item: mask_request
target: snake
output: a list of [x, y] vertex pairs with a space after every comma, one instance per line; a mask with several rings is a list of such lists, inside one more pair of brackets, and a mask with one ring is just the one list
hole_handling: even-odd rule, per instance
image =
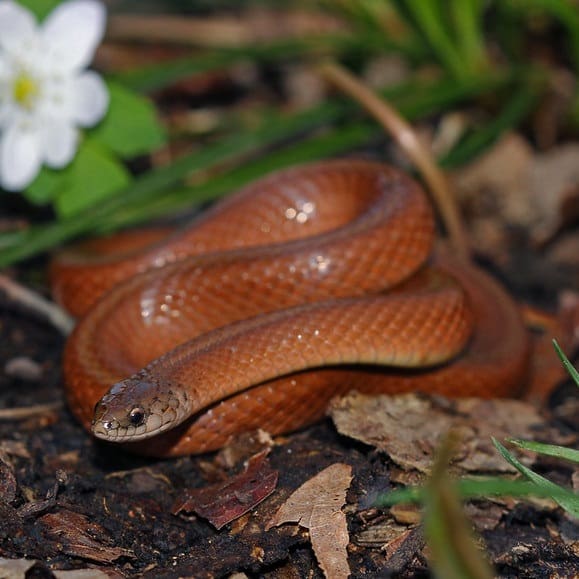
[[123, 445], [133, 452], [160, 457], [202, 453], [222, 448], [236, 435], [261, 428], [274, 435], [295, 431], [323, 418], [330, 400], [353, 389], [365, 393], [405, 393], [415, 391], [448, 396], [515, 397], [523, 387], [529, 363], [529, 339], [517, 306], [501, 285], [478, 267], [436, 248], [436, 224], [433, 210], [420, 184], [400, 169], [376, 161], [346, 158], [312, 163], [278, 170], [249, 184], [195, 216], [190, 224], [173, 230], [162, 228], [116, 234], [103, 241], [90, 241], [62, 250], [51, 263], [52, 290], [57, 300], [79, 319], [64, 348], [63, 365], [66, 398], [73, 415], [97, 438]]

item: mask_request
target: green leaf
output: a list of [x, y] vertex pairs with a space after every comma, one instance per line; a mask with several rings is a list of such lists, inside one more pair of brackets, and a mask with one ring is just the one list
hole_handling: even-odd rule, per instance
[[579, 386], [579, 373], [571, 363], [567, 357], [558, 344], [557, 340], [553, 340], [553, 345], [563, 365], [577, 386]]
[[56, 7], [61, 4], [61, 0], [18, 0], [18, 4], [26, 8], [36, 16], [39, 21], [41, 21]]
[[579, 519], [579, 496], [550, 481], [521, 464], [500, 442], [493, 438], [493, 443], [505, 460], [515, 468], [524, 476], [544, 491], [550, 493], [551, 498], [561, 506], [565, 510], [573, 516]]
[[508, 438], [508, 442], [526, 450], [529, 450], [540, 454], [559, 458], [573, 462], [579, 463], [579, 450], [577, 450], [565, 447], [537, 442]]
[[123, 158], [127, 158], [146, 153], [162, 145], [166, 139], [165, 132], [157, 118], [156, 110], [151, 101], [124, 87], [120, 84], [110, 81], [107, 82], [110, 98], [108, 113], [101, 123], [94, 129], [89, 132], [92, 139], [109, 148]]
[[[529, 481], [517, 480], [510, 480], [496, 477], [479, 479], [465, 478], [457, 481], [457, 488], [462, 499], [481, 498], [486, 498], [498, 496], [523, 497], [552, 497], [552, 492], [546, 492]], [[408, 503], [422, 504], [424, 502], [425, 488], [420, 486], [414, 486], [394, 490], [379, 497], [374, 504], [379, 507], [389, 507], [393, 505]]]
[[131, 179], [125, 168], [113, 157], [97, 143], [87, 139], [81, 147], [74, 161], [63, 171], [65, 174], [62, 187], [56, 198], [55, 209], [61, 218], [68, 218], [111, 196], [116, 192], [127, 186]]
[[38, 205], [44, 205], [54, 200], [54, 199], [63, 188], [66, 177], [66, 170], [56, 170], [43, 167], [39, 174], [36, 178], [22, 194], [32, 203]]

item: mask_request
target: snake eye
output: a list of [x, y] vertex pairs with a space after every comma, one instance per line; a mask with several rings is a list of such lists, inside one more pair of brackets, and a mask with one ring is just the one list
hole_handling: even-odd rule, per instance
[[145, 412], [142, 408], [136, 407], [130, 411], [128, 415], [130, 423], [134, 426], [139, 426], [143, 424], [145, 420]]

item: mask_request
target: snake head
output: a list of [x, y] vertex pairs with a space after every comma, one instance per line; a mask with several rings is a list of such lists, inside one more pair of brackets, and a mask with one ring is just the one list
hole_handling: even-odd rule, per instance
[[115, 384], [111, 388], [96, 405], [92, 425], [92, 433], [98, 438], [113, 442], [130, 442], [152, 437], [176, 426], [188, 417], [190, 406], [186, 393], [181, 393], [166, 387], [161, 389], [157, 382], [146, 379], [138, 374]]

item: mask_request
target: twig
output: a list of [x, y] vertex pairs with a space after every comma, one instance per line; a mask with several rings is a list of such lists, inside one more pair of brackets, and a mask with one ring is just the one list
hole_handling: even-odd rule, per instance
[[326, 62], [320, 66], [320, 72], [324, 77], [357, 102], [373, 116], [387, 131], [396, 141], [416, 166], [427, 184], [446, 230], [451, 247], [456, 256], [466, 260], [470, 259], [470, 249], [467, 234], [454, 199], [451, 194], [449, 184], [445, 176], [436, 163], [431, 154], [420, 142], [414, 130], [387, 101], [379, 97], [369, 88], [340, 65], [334, 62]]
[[60, 409], [64, 404], [60, 401], [56, 402], [23, 407], [0, 409], [0, 421], [20, 420], [47, 413], [51, 411]]
[[164, 14], [149, 15], [119, 14], [111, 16], [107, 29], [108, 40], [146, 42], [210, 48], [243, 48], [255, 43], [297, 39], [322, 33], [343, 32], [346, 28], [340, 20], [322, 12], [302, 11], [298, 9], [282, 10], [276, 9], [247, 11], [242, 17], [212, 17], [176, 16]]
[[11, 279], [6, 275], [0, 274], [0, 292], [4, 292], [9, 300], [21, 305], [45, 318], [64, 335], [68, 335], [74, 326], [74, 321], [61, 307], [45, 298], [36, 292], [25, 287]]
[[210, 20], [156, 15], [156, 16], [115, 15], [111, 17], [107, 31], [107, 38], [118, 40], [131, 40], [152, 42], [168, 42], [174, 44], [180, 44], [202, 46], [223, 46], [236, 47], [249, 42], [247, 27], [238, 21], [231, 19], [218, 19]]

